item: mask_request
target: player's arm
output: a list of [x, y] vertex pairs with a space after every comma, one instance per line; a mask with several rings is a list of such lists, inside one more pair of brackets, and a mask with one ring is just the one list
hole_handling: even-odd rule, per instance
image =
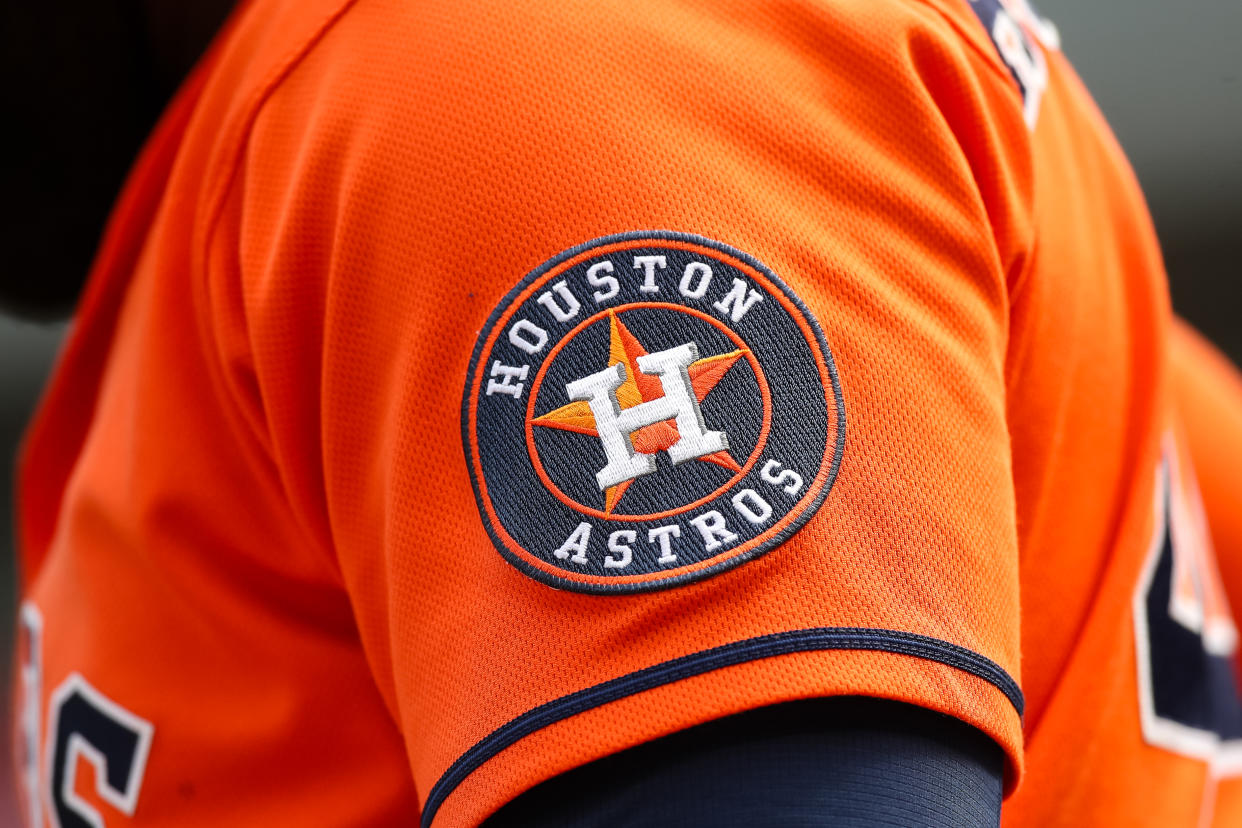
[[[752, 744], [735, 714], [803, 699], [861, 695], [898, 701], [924, 711], [859, 728], [819, 727], [808, 749], [830, 764], [903, 731], [889, 758], [869, 754], [913, 792], [939, 775], [900, 756], [933, 748], [918, 721], [945, 714], [999, 746], [1011, 788], [1022, 768], [1017, 549], [1004, 376], [1010, 283], [1021, 276], [1029, 241], [1027, 132], [1019, 93], [979, 26], [916, 1], [798, 4], [634, 4], [355, 3], [263, 102], [209, 238], [211, 326], [245, 332], [224, 376], [248, 426], [258, 431], [309, 539], [335, 556], [376, 682], [404, 736], [427, 825], [475, 824], [538, 784], [609, 756], [719, 719], [727, 753], [794, 748]], [[807, 802], [879, 794], [836, 779]], [[985, 761], [956, 794], [995, 784]], [[712, 752], [690, 748], [684, 761], [709, 768]], [[789, 778], [804, 772], [809, 753], [788, 758]]]
[[1002, 795], [1003, 754], [992, 738], [954, 718], [899, 702], [853, 697], [790, 702], [717, 720], [596, 761], [541, 784], [510, 802], [485, 823], [488, 828], [551, 825], [567, 828], [681, 825], [745, 826], [779, 828], [854, 825], [917, 825], [929, 828], [981, 828], [999, 824]]

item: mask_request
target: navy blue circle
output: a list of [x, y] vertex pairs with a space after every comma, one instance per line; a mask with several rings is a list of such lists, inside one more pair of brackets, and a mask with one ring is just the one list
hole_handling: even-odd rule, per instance
[[[688, 234], [654, 231], [608, 236], [568, 250], [528, 274], [500, 303], [481, 332], [471, 360], [463, 405], [463, 441], [477, 502], [487, 530], [503, 557], [525, 574], [554, 587], [596, 594], [642, 592], [702, 579], [759, 556], [786, 540], [819, 508], [835, 480], [844, 444], [844, 405], [836, 369], [821, 330], [809, 311], [784, 283], [754, 258], [718, 242]], [[527, 425], [572, 404], [565, 385], [609, 366], [610, 313], [648, 353], [693, 342], [700, 360], [738, 350], [738, 340], [759, 365], [758, 373], [743, 354], [698, 401], [704, 426], [727, 434], [729, 459], [716, 455], [673, 465], [664, 451], [656, 453], [656, 471], [631, 480], [610, 514], [603, 511], [604, 495], [594, 476], [607, 460], [599, 437], [562, 425]], [[509, 548], [494, 521], [522, 551], [558, 572], [537, 567]], [[811, 342], [777, 292], [791, 303], [815, 335]], [[813, 498], [806, 495], [826, 465], [829, 472]], [[735, 469], [746, 464], [762, 439], [761, 451], [743, 475]], [[521, 295], [551, 272], [556, 273], [516, 305]], [[772, 527], [797, 508], [797, 514], [778, 532]], [[743, 263], [764, 278], [757, 279], [727, 259]], [[623, 250], [608, 250], [620, 242], [643, 242]], [[826, 367], [832, 389], [825, 389], [820, 366]], [[766, 407], [759, 390], [765, 378], [769, 396]], [[710, 268], [710, 281], [702, 284], [703, 266]], [[485, 355], [482, 351], [494, 331], [497, 335]], [[769, 426], [765, 437], [761, 432], [766, 412]]]

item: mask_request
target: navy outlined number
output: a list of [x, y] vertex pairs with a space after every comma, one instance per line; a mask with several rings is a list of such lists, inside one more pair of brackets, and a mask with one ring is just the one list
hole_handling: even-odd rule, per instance
[[1148, 743], [1179, 754], [1208, 762], [1216, 775], [1242, 775], [1242, 704], [1233, 663], [1239, 640], [1213, 555], [1207, 525], [1192, 474], [1183, 475], [1172, 439], [1166, 439], [1163, 461], [1158, 472], [1154, 504], [1155, 523], [1151, 545], [1133, 600], [1140, 709], [1143, 737]]
[[1017, 84], [1023, 99], [1023, 116], [1028, 128], [1033, 130], [1037, 121], [1042, 97], [1048, 85], [1049, 74], [1043, 49], [1059, 50], [1060, 38], [1055, 26], [1036, 12], [1027, 0], [970, 0], [970, 4]]
[[127, 816], [132, 816], [136, 807], [154, 728], [149, 722], [124, 709], [92, 687], [81, 675], [73, 673], [52, 694], [49, 712], [48, 744], [51, 822], [58, 828], [103, 828], [105, 823], [97, 810], [75, 793], [75, 777], [81, 758], [94, 765], [97, 792], [102, 799]]
[[96, 791], [100, 799], [125, 816], [132, 816], [137, 806], [155, 726], [106, 697], [77, 672], [71, 673], [50, 696], [45, 740], [40, 752], [39, 726], [43, 675], [42, 651], [43, 619], [37, 607], [29, 601], [23, 603], [19, 617], [20, 675], [21, 700], [18, 718], [17, 746], [27, 825], [31, 828], [42, 828], [45, 809], [51, 828], [105, 828], [107, 821], [94, 806], [76, 793], [76, 777], [83, 760], [93, 765]]

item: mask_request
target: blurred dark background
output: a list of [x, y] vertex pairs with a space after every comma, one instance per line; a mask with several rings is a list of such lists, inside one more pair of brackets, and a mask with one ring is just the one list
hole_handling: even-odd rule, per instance
[[[60, 286], [78, 281], [86, 270], [109, 204], [147, 130], [227, 9], [228, 1], [108, 0], [91, 4], [6, 3], [0, 16], [5, 82], [3, 92], [11, 148], [5, 159], [4, 280], [23, 285], [30, 305], [42, 304]], [[1242, 4], [1234, 0], [1200, 0], [1178, 5], [1162, 0], [1132, 0], [1124, 4], [1044, 0], [1038, 5], [1060, 28], [1064, 50], [1084, 77], [1129, 155], [1148, 198], [1165, 253], [1175, 307], [1237, 361], [1242, 363], [1242, 286], [1238, 264], [1242, 259], [1242, 72], [1236, 45], [1242, 26]], [[0, 482], [0, 650], [7, 658], [14, 608], [12, 571], [11, 472], [19, 437], [54, 358], [66, 324], [21, 322], [0, 314]], [[5, 771], [10, 751], [0, 747], [0, 826], [13, 823], [11, 774]], [[0, 737], [7, 746], [8, 720], [0, 715]]]

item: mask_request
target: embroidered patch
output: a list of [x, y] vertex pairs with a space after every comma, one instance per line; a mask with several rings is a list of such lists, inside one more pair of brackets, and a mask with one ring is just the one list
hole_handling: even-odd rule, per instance
[[608, 236], [566, 251], [528, 274], [490, 316], [473, 354], [463, 404], [463, 435], [474, 491], [486, 527], [501, 555], [521, 571], [551, 586], [589, 593], [641, 592], [694, 581], [739, 565], [776, 547], [805, 523], [824, 500], [840, 462], [844, 441], [844, 407], [836, 370], [822, 332], [810, 312], [782, 281], [754, 258], [718, 242], [688, 234], [654, 231]]

